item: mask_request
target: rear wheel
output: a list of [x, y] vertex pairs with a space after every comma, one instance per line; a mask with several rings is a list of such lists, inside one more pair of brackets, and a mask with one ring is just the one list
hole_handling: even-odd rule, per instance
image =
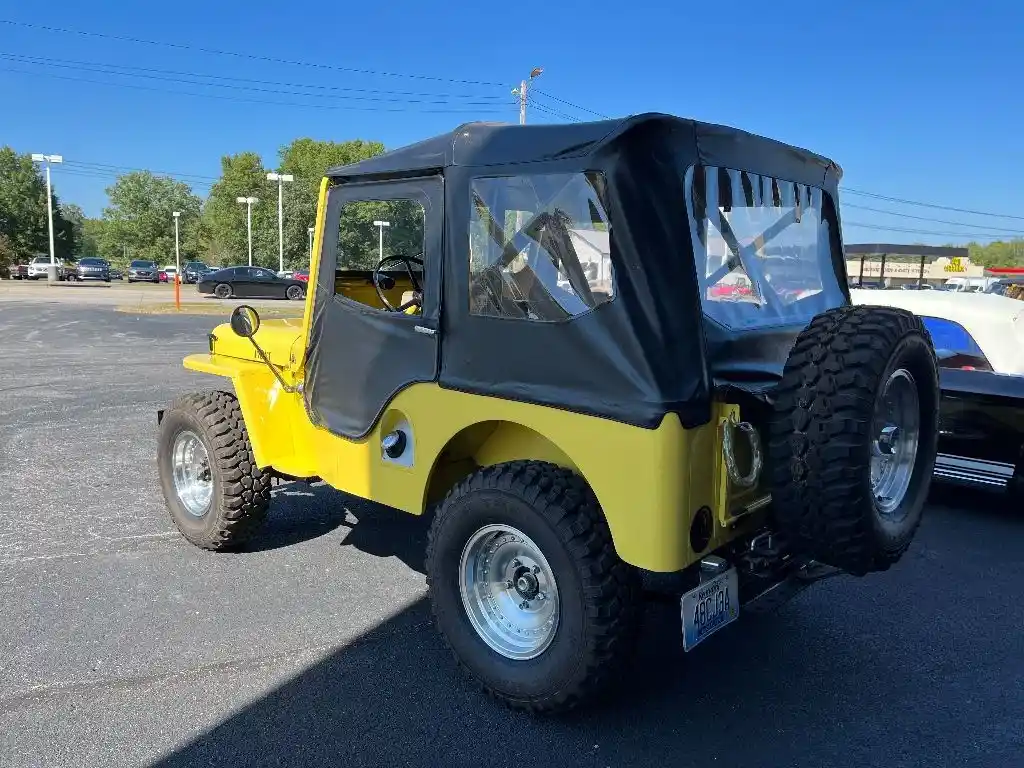
[[255, 464], [247, 433], [236, 397], [224, 391], [188, 395], [175, 401], [165, 413], [161, 423], [158, 446], [158, 464], [162, 490], [173, 522], [186, 539], [203, 549], [224, 550], [236, 547], [251, 537], [263, 523], [269, 506], [271, 481]]
[[224, 299], [230, 298], [232, 294], [232, 289], [230, 285], [226, 284], [218, 284], [214, 290], [214, 294], [217, 298]]
[[857, 575], [889, 568], [906, 552], [920, 522], [932, 477], [937, 443], [939, 391], [936, 360], [930, 337], [919, 318], [904, 310], [856, 305], [820, 314], [798, 338], [789, 357], [777, 394], [771, 436], [773, 510], [778, 525], [798, 547], [818, 560]]
[[639, 616], [639, 577], [637, 571], [621, 561], [615, 553], [608, 528], [591, 489], [573, 472], [542, 462], [519, 461], [481, 469], [459, 484], [441, 505], [430, 530], [426, 563], [428, 586], [438, 630], [460, 665], [489, 693], [512, 707], [535, 711], [568, 710], [608, 686], [632, 650]]
[[287, 299], [292, 300], [300, 300], [304, 298], [304, 292], [301, 286], [295, 285], [287, 287], [286, 294]]

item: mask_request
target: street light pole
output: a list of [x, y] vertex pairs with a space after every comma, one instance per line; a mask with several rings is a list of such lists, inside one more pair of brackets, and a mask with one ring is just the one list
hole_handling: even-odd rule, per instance
[[179, 234], [179, 226], [180, 212], [175, 211], [171, 214], [173, 215], [175, 231], [175, 242], [176, 264], [176, 274], [180, 274], [180, 257]]
[[267, 181], [278, 181], [278, 207], [279, 229], [279, 271], [284, 272], [283, 249], [283, 186], [284, 182], [292, 182], [295, 178], [290, 174], [280, 174], [271, 172], [267, 174]]
[[45, 162], [48, 218], [50, 261], [50, 268], [48, 272], [48, 282], [55, 282], [57, 278], [56, 270], [55, 249], [53, 222], [51, 179], [50, 164], [59, 164], [63, 162], [62, 156], [33, 153], [30, 158], [35, 162]]
[[513, 89], [512, 93], [518, 96], [520, 112], [519, 119], [520, 125], [526, 125], [526, 112], [528, 93], [534, 79], [543, 73], [543, 69], [539, 66], [530, 71], [529, 79], [522, 80], [519, 88]]
[[237, 197], [235, 202], [247, 204], [247, 225], [248, 247], [248, 265], [252, 267], [252, 230], [251, 209], [253, 204], [259, 201], [256, 197], [249, 196], [247, 197]]
[[173, 215], [175, 230], [175, 250], [176, 258], [175, 281], [174, 285], [175, 291], [175, 304], [177, 309], [180, 310], [180, 291], [181, 271], [180, 258], [179, 235], [179, 224], [180, 212], [174, 210]]
[[379, 228], [379, 261], [383, 261], [383, 232], [385, 227], [390, 227], [390, 222], [380, 220], [376, 220], [372, 223]]
[[314, 227], [308, 227], [309, 249], [309, 262], [311, 266], [312, 257], [313, 243]]

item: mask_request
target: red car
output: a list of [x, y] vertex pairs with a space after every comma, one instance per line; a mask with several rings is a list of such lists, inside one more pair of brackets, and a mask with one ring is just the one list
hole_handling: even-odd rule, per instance
[[162, 270], [158, 272], [158, 278], [159, 282], [169, 282], [168, 274]]
[[292, 278], [298, 280], [305, 282], [308, 282], [309, 278], [309, 272], [306, 270], [299, 270], [301, 271], [296, 271], [292, 274]]

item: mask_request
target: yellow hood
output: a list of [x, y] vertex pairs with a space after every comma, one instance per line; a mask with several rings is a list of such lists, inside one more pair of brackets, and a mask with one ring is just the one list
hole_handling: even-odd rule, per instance
[[[304, 330], [301, 318], [263, 320], [254, 339], [263, 349], [274, 364], [280, 367], [294, 370], [301, 362], [301, 349], [304, 338]], [[212, 354], [257, 361], [261, 359], [250, 341], [235, 334], [228, 323], [224, 323], [213, 329]]]

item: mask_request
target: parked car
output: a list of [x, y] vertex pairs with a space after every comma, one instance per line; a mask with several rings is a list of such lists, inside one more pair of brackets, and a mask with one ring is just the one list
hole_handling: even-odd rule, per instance
[[906, 292], [855, 291], [851, 292], [855, 304], [884, 305], [907, 309], [920, 316], [931, 334], [941, 368], [940, 435], [935, 471], [936, 478], [980, 487], [1007, 491], [1016, 496], [1024, 494], [1024, 302], [994, 294], [954, 291]]
[[111, 280], [123, 280], [123, 275], [122, 271], [118, 268], [114, 267], [110, 267], [109, 272]]
[[309, 277], [309, 270], [299, 270], [294, 272], [292, 278], [298, 280], [308, 283]]
[[213, 271], [211, 267], [200, 261], [191, 261], [184, 264], [182, 270], [182, 277], [184, 283], [192, 284], [197, 283], [202, 276], [207, 273]]
[[110, 282], [110, 264], [103, 259], [92, 257], [82, 257], [77, 264], [76, 271], [73, 276], [69, 274], [69, 279], [78, 281], [97, 280], [105, 282]]
[[1010, 289], [1015, 286], [1024, 286], [1024, 276], [1019, 277], [1014, 277], [1000, 278], [989, 285], [985, 292], [1005, 296], [1009, 293], [1016, 293]]
[[129, 265], [127, 278], [129, 283], [138, 282], [150, 282], [155, 283], [159, 282], [159, 269], [155, 262], [147, 260], [133, 260]]
[[161, 274], [165, 277], [161, 278], [161, 282], [174, 282], [177, 273], [177, 269], [175, 265], [166, 265], [161, 270]]
[[14, 264], [9, 267], [9, 273], [8, 277], [13, 280], [21, 280], [28, 279], [28, 265], [23, 263], [17, 263], [19, 264]]
[[198, 293], [211, 294], [221, 299], [234, 298], [285, 298], [298, 301], [305, 297], [306, 284], [299, 280], [279, 278], [273, 270], [257, 267], [231, 267], [204, 274], [197, 285]]

